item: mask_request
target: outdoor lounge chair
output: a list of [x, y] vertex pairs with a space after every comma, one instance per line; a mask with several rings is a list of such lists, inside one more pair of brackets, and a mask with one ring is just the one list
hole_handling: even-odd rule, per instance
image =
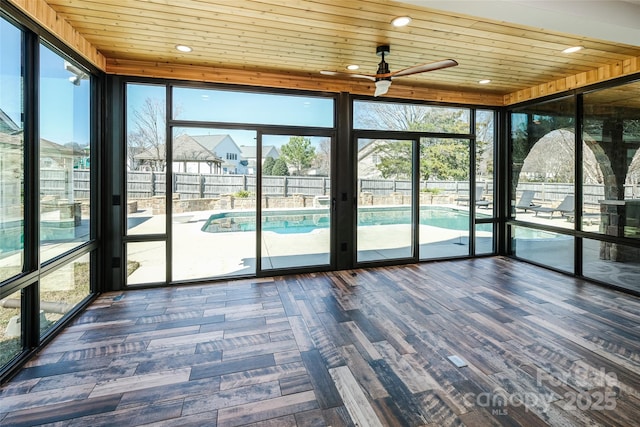
[[[476, 196], [475, 205], [478, 207], [484, 207], [488, 208], [491, 203], [490, 201], [484, 199], [483, 195], [484, 187], [481, 185], [477, 185], [476, 188], [475, 198]], [[467, 205], [469, 198], [465, 196], [454, 199], [459, 203], [462, 202]]]
[[531, 190], [524, 190], [521, 195], [520, 199], [515, 206], [516, 209], [521, 209], [526, 211], [535, 207], [540, 207], [540, 205], [534, 204], [533, 201], [535, 195], [535, 191]]
[[476, 198], [475, 203], [476, 207], [483, 207], [488, 208], [491, 203], [490, 201], [486, 200], [484, 200], [483, 193], [484, 190], [482, 186], [477, 186], [476, 189]]
[[553, 218], [553, 212], [560, 212], [561, 216], [565, 216], [573, 213], [575, 209], [574, 200], [574, 195], [566, 195], [560, 204], [556, 207], [531, 207], [530, 209], [536, 213], [536, 217], [541, 212], [545, 213], [549, 213], [549, 218]]

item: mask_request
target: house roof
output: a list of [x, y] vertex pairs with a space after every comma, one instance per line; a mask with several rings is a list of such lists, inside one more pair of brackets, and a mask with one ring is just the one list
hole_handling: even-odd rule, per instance
[[[197, 138], [189, 135], [180, 135], [175, 140], [173, 148], [173, 161], [179, 161], [202, 162], [209, 162], [222, 163], [222, 159], [213, 152], [199, 143]], [[150, 148], [132, 156], [138, 160], [164, 160], [166, 157], [166, 149], [164, 143], [155, 148]]]
[[[257, 156], [257, 146], [247, 146], [243, 145], [240, 146], [242, 158], [247, 159], [255, 159]], [[267, 156], [273, 149], [278, 153], [279, 153], [276, 147], [272, 145], [266, 145], [262, 147], [263, 157], [266, 153]]]
[[7, 133], [12, 134], [20, 131], [22, 129], [0, 108], [0, 133]]
[[217, 148], [219, 144], [228, 139], [235, 144], [235, 141], [227, 134], [222, 134], [218, 135], [191, 135], [190, 138], [191, 138], [203, 147], [212, 152], [216, 152], [216, 148]]

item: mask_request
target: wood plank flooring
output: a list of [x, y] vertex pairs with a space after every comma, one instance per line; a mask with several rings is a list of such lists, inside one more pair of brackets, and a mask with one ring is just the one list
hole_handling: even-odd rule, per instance
[[[5, 426], [394, 426], [585, 426], [635, 426], [640, 412], [640, 299], [513, 260], [498, 257], [225, 282], [215, 284], [132, 291], [104, 294], [21, 371], [14, 379], [0, 388], [0, 425]], [[458, 368], [448, 357], [456, 354], [468, 365]]]

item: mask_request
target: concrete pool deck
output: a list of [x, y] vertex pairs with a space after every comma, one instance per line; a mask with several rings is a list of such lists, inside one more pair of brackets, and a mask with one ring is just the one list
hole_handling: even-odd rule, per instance
[[[177, 281], [224, 276], [249, 275], [255, 273], [256, 265], [255, 252], [256, 238], [254, 232], [228, 232], [208, 233], [201, 230], [208, 218], [220, 211], [200, 211], [175, 215], [172, 223], [174, 247], [179, 249], [173, 251], [173, 280]], [[305, 233], [290, 233], [282, 234], [270, 231], [263, 231], [262, 254], [262, 269], [276, 269], [312, 265], [329, 264], [330, 233], [328, 228], [319, 228]], [[360, 226], [358, 230], [358, 262], [410, 257], [411, 225], [399, 225], [382, 225]], [[146, 242], [129, 244], [127, 259], [139, 262], [141, 266], [129, 276], [129, 283], [146, 283], [150, 281], [164, 281], [164, 244]], [[434, 252], [437, 257], [455, 256], [468, 254], [468, 232], [420, 225], [421, 246], [440, 245]], [[140, 212], [129, 217], [136, 225], [129, 230], [130, 235], [164, 232], [165, 215], [148, 216]], [[490, 233], [482, 233], [478, 236], [490, 236]]]

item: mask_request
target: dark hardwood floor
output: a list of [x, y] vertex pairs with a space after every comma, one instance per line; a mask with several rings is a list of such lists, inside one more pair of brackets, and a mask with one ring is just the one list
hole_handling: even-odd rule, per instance
[[[26, 425], [79, 426], [361, 426], [448, 426], [637, 425], [640, 414], [640, 299], [519, 262], [499, 257], [281, 277], [104, 294], [15, 377], [0, 389], [0, 426]], [[459, 367], [448, 357], [457, 355], [466, 366]]]

